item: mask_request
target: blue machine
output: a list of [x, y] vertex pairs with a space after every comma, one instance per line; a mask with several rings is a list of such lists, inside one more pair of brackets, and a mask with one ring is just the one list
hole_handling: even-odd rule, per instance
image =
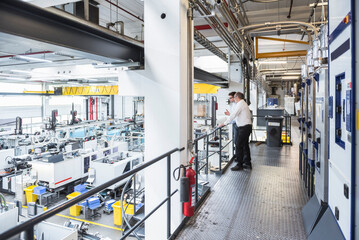
[[278, 105], [278, 98], [267, 98], [267, 106], [271, 106]]

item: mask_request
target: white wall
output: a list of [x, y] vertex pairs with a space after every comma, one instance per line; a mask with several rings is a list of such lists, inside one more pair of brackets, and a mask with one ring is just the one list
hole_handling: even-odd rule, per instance
[[[133, 71], [124, 71], [119, 73], [119, 94], [127, 96], [145, 96], [145, 115], [146, 119], [145, 134], [145, 161], [151, 160], [174, 148], [187, 146], [188, 135], [187, 116], [187, 101], [190, 89], [187, 78], [188, 48], [194, 44], [187, 46], [187, 16], [188, 0], [145, 0], [145, 7], [145, 70]], [[145, 171], [146, 205], [146, 215], [166, 197], [166, 161], [161, 161], [152, 166]], [[146, 221], [146, 239], [153, 240], [167, 239], [166, 234], [166, 204]], [[183, 220], [182, 205], [179, 201], [179, 194], [175, 194], [172, 201], [171, 233], [175, 230]], [[187, 152], [172, 154], [172, 170], [181, 163], [188, 163]], [[177, 189], [180, 184], [171, 178], [172, 190]], [[165, 20], [160, 17], [163, 12], [166, 16]]]

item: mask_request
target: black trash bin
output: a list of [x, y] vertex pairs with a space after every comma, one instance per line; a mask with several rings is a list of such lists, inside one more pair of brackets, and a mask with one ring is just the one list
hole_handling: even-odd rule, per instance
[[267, 141], [267, 146], [272, 147], [281, 147], [282, 145], [281, 134], [282, 136], [282, 129], [283, 121], [284, 117], [280, 116], [267, 116], [265, 117], [266, 121]]

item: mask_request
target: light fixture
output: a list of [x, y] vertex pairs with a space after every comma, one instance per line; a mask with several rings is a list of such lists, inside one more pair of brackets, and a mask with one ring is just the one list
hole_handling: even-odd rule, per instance
[[295, 80], [299, 78], [299, 74], [298, 77], [294, 76], [286, 76], [282, 77], [282, 80]]
[[1, 77], [0, 75], [0, 79], [1, 78], [9, 80], [14, 80], [25, 81], [28, 80], [24, 78], [12, 77]]
[[11, 70], [11, 72], [20, 73], [30, 74], [31, 72], [32, 71], [18, 70]]
[[16, 55], [16, 56], [12, 58], [14, 59], [19, 59], [23, 60], [37, 62], [35, 61], [40, 62], [45, 62], [49, 63], [53, 61], [50, 60], [37, 58], [21, 55]]
[[285, 64], [288, 62], [286, 61], [260, 61], [259, 64]]
[[299, 72], [287, 72], [282, 75], [285, 75], [298, 76], [302, 74]]

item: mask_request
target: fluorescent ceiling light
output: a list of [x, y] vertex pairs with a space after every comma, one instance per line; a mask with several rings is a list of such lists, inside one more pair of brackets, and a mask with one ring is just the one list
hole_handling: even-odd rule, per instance
[[13, 58], [17, 58], [29, 61], [35, 61], [46, 62], [48, 63], [53, 61], [50, 60], [37, 58], [25, 56], [23, 55], [18, 55]]
[[260, 61], [259, 64], [285, 64], [288, 62], [286, 61]]
[[294, 79], [294, 80], [299, 78], [299, 75], [298, 77], [294, 76], [286, 76], [282, 77], [282, 80], [289, 80]]
[[11, 70], [11, 72], [19, 73], [23, 73], [30, 74], [31, 72], [32, 71], [18, 70]]
[[1, 78], [12, 80], [18, 80], [25, 81], [28, 80], [24, 78], [12, 77], [0, 77]]
[[298, 76], [302, 74], [299, 72], [287, 72], [282, 75], [287, 75]]

